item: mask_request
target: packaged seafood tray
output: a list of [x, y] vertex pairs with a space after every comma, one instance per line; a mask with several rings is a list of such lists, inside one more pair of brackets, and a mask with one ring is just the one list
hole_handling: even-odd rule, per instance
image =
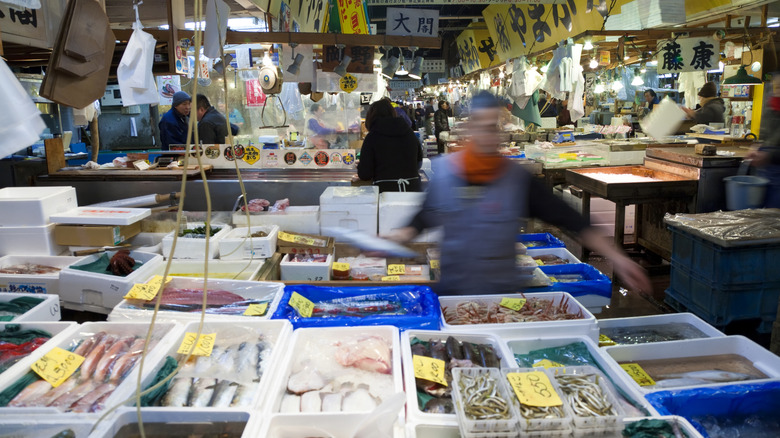
[[[136, 387], [138, 375], [138, 360], [141, 356], [149, 327], [149, 323], [135, 323], [87, 322], [70, 331], [55, 343], [48, 343], [46, 349], [38, 348], [29, 357], [30, 363], [35, 363], [55, 347], [64, 349], [86, 358], [70, 377], [55, 388], [30, 369], [15, 368], [0, 375], [0, 415], [23, 415], [39, 413], [58, 414], [66, 412], [92, 414], [122, 403], [132, 395]], [[154, 326], [142, 377], [146, 377], [154, 366], [163, 359], [163, 354], [180, 335], [182, 327], [178, 324], [160, 322]]]
[[567, 146], [563, 145], [557, 146], [544, 142], [546, 143], [530, 143], [525, 146], [525, 154], [527, 158], [543, 163], [546, 168], [590, 167], [591, 166], [605, 166], [609, 165], [609, 146], [595, 143], [590, 143]]
[[[177, 366], [181, 367], [177, 374], [164, 385], [163, 389], [151, 396], [141, 398], [144, 409], [154, 407], [170, 411], [185, 409], [231, 409], [258, 410], [268, 402], [266, 395], [273, 382], [275, 364], [281, 362], [292, 328], [288, 321], [231, 321], [205, 321], [200, 333], [210, 341], [213, 348], [208, 356], [193, 356], [186, 362], [187, 355], [178, 353], [187, 335], [198, 333], [199, 321], [193, 321], [185, 325], [182, 335], [164, 352], [165, 357], [142, 382], [141, 387], [146, 389], [158, 383], [174, 372]], [[132, 401], [126, 405], [134, 406], [136, 402]]]
[[[124, 297], [136, 283], [144, 283], [163, 262], [162, 256], [155, 254], [131, 251], [128, 256], [142, 264], [126, 276], [119, 276], [106, 272], [90, 272], [73, 267], [87, 265], [97, 262], [101, 257], [100, 253], [88, 256], [60, 271], [60, 297], [63, 307], [83, 311], [89, 311], [106, 314], [110, 313], [114, 307], [122, 301]], [[118, 251], [106, 251], [106, 255], [110, 260]]]
[[[208, 289], [207, 321], [222, 321], [226, 320], [239, 321], [258, 319], [270, 319], [280, 300], [284, 287], [282, 283], [232, 280], [215, 280], [209, 279], [206, 285]], [[157, 316], [158, 320], [187, 322], [200, 319], [203, 297], [203, 279], [173, 277], [163, 290], [161, 305]], [[151, 320], [154, 312], [155, 298], [149, 301], [125, 299], [115, 307], [109, 316], [109, 321], [144, 320]], [[245, 311], [253, 314], [245, 316]]]
[[[584, 263], [579, 264], [544, 266], [539, 267], [549, 278], [553, 285], [543, 288], [536, 288], [531, 292], [558, 291], [562, 291], [567, 292], [576, 298], [583, 296], [594, 295], [606, 298], [611, 298], [612, 294], [612, 284], [611, 279], [592, 266]], [[587, 307], [591, 307], [591, 304], [584, 303]]]
[[[208, 279], [233, 280], [241, 280], [243, 281], [256, 279], [265, 262], [263, 259], [231, 261], [208, 259]], [[169, 276], [174, 277], [204, 278], [204, 261], [172, 259], [169, 272]], [[163, 275], [167, 261], [161, 264], [152, 275]]]
[[[543, 369], [521, 368], [510, 368], [500, 370], [501, 382], [506, 387], [509, 394], [510, 405], [519, 423], [519, 428], [523, 436], [551, 436], [545, 433], [550, 433], [554, 436], [569, 436], [573, 419], [569, 408], [563, 400], [563, 393], [552, 374]], [[556, 406], [541, 407], [522, 404], [510, 382], [510, 377], [517, 373], [526, 373], [528, 372], [542, 372], [550, 381], [551, 388], [546, 387], [542, 388], [557, 394], [561, 399], [561, 404]], [[539, 435], [540, 431], [546, 435]]]
[[[149, 438], [189, 437], [193, 436], [231, 438], [255, 438], [251, 413], [247, 410], [189, 409], [174, 410], [154, 408], [142, 408], [141, 413], [145, 435]], [[115, 415], [106, 419], [99, 423], [90, 438], [134, 438], [140, 436], [137, 412], [135, 408], [122, 407], [118, 409]]]
[[53, 233], [55, 225], [50, 223], [49, 225], [30, 227], [0, 227], [0, 256], [11, 255], [40, 255], [57, 256], [62, 254], [66, 251], [66, 247], [57, 244], [54, 240]]
[[269, 226], [258, 226], [233, 228], [223, 239], [219, 241], [219, 252], [221, 260], [232, 260], [270, 258], [276, 251], [279, 227], [275, 225]]
[[331, 277], [333, 257], [333, 254], [318, 254], [314, 255], [298, 254], [286, 254], [280, 263], [281, 275], [282, 281], [329, 281]]
[[[288, 319], [295, 329], [306, 327], [357, 326], [389, 325], [397, 327], [402, 330], [411, 329], [439, 330], [439, 310], [436, 296], [428, 287], [420, 286], [347, 287], [325, 287], [302, 285], [298, 286], [285, 286], [282, 298], [272, 318], [277, 319]], [[312, 317], [304, 317], [288, 303], [294, 292], [313, 302]]]
[[44, 226], [50, 223], [49, 219], [51, 215], [68, 211], [77, 208], [76, 188], [68, 186], [57, 186], [47, 187], [35, 186], [33, 187], [7, 187], [0, 190], [0, 211], [4, 212], [0, 220], [0, 227], [33, 227]]
[[604, 374], [594, 366], [549, 367], [546, 372], [553, 377], [561, 391], [560, 394], [572, 417], [575, 430], [587, 429], [604, 432], [617, 429], [622, 430], [622, 419], [626, 416], [611, 384]]
[[18, 292], [27, 293], [58, 294], [60, 271], [64, 268], [79, 261], [81, 257], [59, 256], [27, 256], [9, 255], [0, 258], [0, 292]]
[[[220, 241], [230, 233], [231, 227], [223, 224], [211, 224], [211, 229], [213, 233], [209, 239], [209, 247], [208, 254], [206, 254], [206, 241], [205, 234], [190, 234], [195, 237], [186, 237], [178, 236], [175, 252], [171, 256], [172, 245], [175, 231], [171, 232], [162, 239], [163, 254], [166, 258], [171, 257], [177, 259], [194, 259], [198, 260], [209, 259], [216, 259], [219, 253]], [[194, 230], [201, 231], [197, 228], [205, 227], [205, 223], [187, 223], [185, 231], [190, 230]]]
[[11, 416], [0, 418], [0, 433], [3, 438], [39, 438], [43, 437], [52, 438], [88, 438], [95, 422], [94, 419], [80, 418], [53, 418], [48, 415], [31, 415], [27, 416]]
[[547, 248], [565, 248], [565, 244], [559, 239], [548, 233], [532, 233], [528, 234], [518, 234], [516, 241], [524, 245], [527, 250]]
[[[718, 386], [729, 384], [753, 384], [780, 378], [780, 358], [754, 342], [742, 336], [725, 336], [727, 337], [696, 339], [645, 344], [613, 346], [603, 349], [611, 359], [610, 364], [611, 374], [621, 379], [627, 384], [644, 393], [673, 389], [681, 389]], [[620, 366], [628, 364], [635, 369], [633, 378]], [[637, 364], [650, 379], [635, 370]], [[642, 386], [636, 381], [642, 381]]]
[[[536, 293], [493, 295], [455, 296], [440, 296], [439, 301], [442, 311], [442, 329], [456, 332], [463, 331], [515, 336], [526, 335], [535, 336], [541, 333], [545, 336], [580, 335], [590, 336], [594, 340], [598, 339], [598, 329], [595, 316], [569, 294], [565, 292], [542, 292]], [[509, 307], [521, 303], [520, 311]], [[506, 306], [500, 304], [508, 299], [515, 302], [505, 302]], [[517, 303], [518, 299], [527, 301]]]
[[691, 339], [724, 337], [724, 334], [692, 313], [677, 313], [669, 314], [621, 318], [601, 319], [597, 321], [601, 335], [605, 336], [612, 342], [619, 345], [653, 343]]
[[[55, 295], [50, 295], [27, 293], [0, 293], [0, 303], [4, 303], [0, 307], [0, 318], [11, 317], [13, 322], [32, 322], [59, 321], [61, 318], [59, 297]], [[14, 308], [16, 303], [19, 303], [19, 310], [28, 309], [23, 313], [15, 314]]]
[[496, 368], [452, 368], [452, 395], [461, 435], [466, 436], [503, 437], [510, 438], [519, 436], [519, 420], [516, 412], [512, 407], [512, 397], [504, 382], [501, 371]]
[[572, 264], [577, 264], [582, 262], [565, 248], [532, 248], [527, 250], [526, 254], [532, 257], [539, 266], [546, 266]]
[[[485, 333], [479, 334], [461, 332], [410, 330], [403, 332], [401, 341], [403, 350], [404, 378], [407, 400], [406, 411], [408, 419], [425, 424], [438, 424], [444, 422], [456, 422], [457, 420], [451, 398], [451, 389], [435, 383], [415, 378], [413, 362], [413, 355], [421, 355], [446, 361], [449, 371], [457, 364], [475, 366], [497, 365], [489, 356], [490, 351], [498, 358], [497, 368], [510, 368], [516, 366], [512, 355], [503, 341], [497, 336]], [[480, 351], [474, 355], [473, 348], [467, 350], [465, 346], [476, 346]]]
[[30, 357], [33, 352], [40, 348], [49, 349], [78, 325], [74, 322], [29, 322], [15, 323], [0, 323], [0, 374], [18, 367], [22, 369], [29, 369], [33, 362]]
[[[320, 232], [320, 227], [319, 212], [320, 208], [317, 204], [316, 206], [289, 206], [285, 211], [277, 212], [264, 212], [250, 213], [250, 226], [269, 226], [274, 225], [278, 226], [280, 230], [292, 233], [317, 234]], [[237, 227], [244, 227], [248, 226], [245, 212], [238, 211], [233, 214], [233, 224]]]

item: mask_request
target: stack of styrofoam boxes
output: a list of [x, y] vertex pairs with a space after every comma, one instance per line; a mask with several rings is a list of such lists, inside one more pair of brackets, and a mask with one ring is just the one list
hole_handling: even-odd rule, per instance
[[[606, 235], [613, 236], [615, 223], [615, 211], [616, 207], [614, 202], [598, 197], [591, 197], [590, 216], [590, 221], [593, 226], [602, 230]], [[624, 232], [626, 234], [633, 234], [635, 231], [636, 212], [635, 205], [626, 206]], [[571, 193], [570, 189], [567, 188], [563, 190], [563, 197], [564, 201], [581, 214], [582, 212], [582, 199], [575, 196]]]
[[[605, 30], [637, 30], [642, 29], [642, 25], [639, 14], [639, 0], [637, 0], [622, 5], [619, 14], [610, 15], [605, 24]], [[614, 37], [616, 41], [618, 37]], [[607, 41], [610, 41], [608, 36]]]
[[[222, 224], [210, 224], [212, 230], [219, 229], [213, 236], [206, 238], [198, 238], [178, 237], [175, 249], [172, 255], [174, 235], [178, 231], [173, 231], [167, 235], [162, 240], [162, 250], [163, 254], [166, 258], [171, 257], [175, 259], [194, 259], [199, 260], [210, 259], [214, 259], [218, 257], [221, 240], [229, 234], [232, 228], [230, 226]], [[188, 223], [186, 228], [190, 229], [205, 226], [205, 223]], [[209, 243], [209, 251], [206, 255], [206, 243], [207, 239]]]
[[636, 0], [635, 2], [638, 6], [638, 17], [641, 17], [641, 29], [681, 24], [686, 22], [685, 0]]
[[[408, 226], [414, 217], [421, 209], [426, 196], [423, 192], [386, 192], [379, 195], [379, 216], [378, 227], [380, 236], [386, 236], [399, 229]], [[415, 241], [422, 242], [432, 242], [439, 241], [441, 237], [441, 233], [436, 231], [426, 231], [415, 239]]]
[[0, 293], [0, 302], [6, 303], [16, 299], [25, 297], [43, 300], [25, 313], [15, 316], [12, 322], [33, 321], [59, 321], [61, 318], [59, 298], [53, 295], [33, 294], [7, 293]]
[[0, 190], [0, 252], [0, 256], [9, 255], [59, 255], [67, 249], [54, 243], [53, 233], [54, 225], [50, 223], [50, 216], [77, 208], [76, 190], [72, 187], [8, 187]]
[[[253, 226], [268, 226], [275, 225], [279, 227], [279, 230], [292, 233], [317, 234], [320, 232], [320, 219], [319, 221], [320, 210], [320, 206], [289, 206], [285, 211], [279, 212], [266, 212], [250, 213], [249, 218], [249, 225]], [[246, 212], [240, 211], [233, 212], [233, 223], [235, 227], [248, 227], [247, 216]]]
[[331, 228], [342, 228], [359, 231], [371, 235], [377, 235], [378, 219], [378, 208], [379, 192], [377, 186], [345, 187], [327, 187], [320, 197], [320, 222], [322, 231]]

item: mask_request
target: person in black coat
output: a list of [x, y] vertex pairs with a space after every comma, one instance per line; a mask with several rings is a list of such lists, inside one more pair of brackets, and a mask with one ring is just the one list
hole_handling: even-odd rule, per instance
[[399, 118], [389, 99], [381, 99], [371, 105], [368, 111], [365, 124], [369, 132], [364, 140], [357, 170], [359, 179], [372, 182], [379, 187], [380, 192], [393, 191], [391, 192], [403, 191], [416, 192], [421, 191], [419, 171], [423, 158], [419, 140], [403, 118]]
[[202, 94], [198, 94], [196, 98], [196, 107], [198, 122], [199, 141], [203, 144], [224, 144], [228, 136], [227, 123], [225, 117], [212, 106], [206, 96]]
[[438, 105], [438, 109], [434, 115], [434, 120], [435, 134], [437, 141], [438, 153], [442, 155], [445, 151], [445, 142], [440, 137], [440, 133], [451, 130], [450, 129], [448, 118], [449, 104], [445, 101], [440, 101]]

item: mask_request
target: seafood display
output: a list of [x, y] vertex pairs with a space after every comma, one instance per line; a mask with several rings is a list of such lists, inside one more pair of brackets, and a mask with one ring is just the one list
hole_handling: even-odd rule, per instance
[[[207, 438], [242, 438], [247, 425], [247, 421], [197, 421], [193, 420], [188, 422], [161, 422], [143, 421], [144, 436], [147, 438], [190, 438], [194, 437]], [[123, 425], [117, 432], [114, 438], [139, 438], [142, 436], [137, 423]]]
[[493, 302], [479, 301], [465, 301], [457, 304], [454, 308], [444, 306], [442, 310], [446, 323], [452, 325], [488, 324], [499, 323], [534, 322], [580, 319], [584, 317], [581, 310], [574, 314], [568, 312], [568, 298], [563, 298], [556, 304], [554, 300], [533, 297], [527, 299], [522, 308], [518, 311], [500, 305], [498, 299]]
[[404, 315], [408, 313], [414, 314], [418, 314], [422, 311], [420, 303], [416, 303], [408, 307], [404, 307], [404, 299], [401, 298], [398, 293], [383, 293], [379, 294], [371, 294], [340, 298], [336, 298], [314, 302], [314, 306], [311, 317], [316, 318], [341, 317], [345, 316], [362, 317], [376, 315]]
[[642, 368], [656, 383], [652, 388], [673, 388], [687, 386], [702, 385], [744, 381], [767, 378], [766, 374], [755, 368], [753, 362], [742, 356], [735, 354], [723, 354], [717, 355], [646, 360], [640, 360], [632, 362], [639, 364]]
[[670, 323], [663, 324], [629, 327], [622, 327], [602, 328], [600, 332], [605, 335], [618, 344], [638, 344], [680, 340], [702, 338], [708, 337], [707, 335], [692, 325], [685, 323]]
[[600, 385], [601, 376], [594, 374], [562, 374], [555, 376], [556, 382], [564, 396], [564, 401], [576, 416], [581, 417], [606, 417], [620, 415], [616, 408], [608, 398], [607, 395]]
[[251, 234], [250, 237], [255, 238], [260, 238], [267, 237], [268, 235], [268, 233], [264, 231], [260, 230]]
[[420, 379], [415, 379], [418, 392], [418, 401], [419, 409], [426, 413], [445, 414], [453, 413], [454, 409], [451, 398], [452, 368], [472, 368], [479, 367], [500, 368], [500, 358], [492, 345], [458, 341], [454, 336], [450, 336], [443, 340], [435, 340], [426, 341], [416, 338], [410, 340], [412, 355], [429, 357], [442, 360], [446, 363], [445, 376], [449, 386], [446, 386]]
[[25, 275], [41, 275], [58, 273], [61, 269], [56, 267], [31, 263], [12, 265], [0, 268], [0, 274]]
[[96, 412], [102, 410], [105, 402], [132, 369], [143, 352], [145, 337], [112, 334], [102, 331], [80, 341], [71, 351], [86, 358], [78, 370], [60, 385], [56, 388], [41, 378], [22, 388], [12, 384], [12, 388], [19, 391], [8, 404], [9, 407], [54, 407], [66, 412]]
[[587, 280], [587, 278], [580, 274], [560, 274], [553, 276], [548, 276], [552, 282], [565, 283], [572, 283], [581, 282]]
[[544, 265], [561, 265], [573, 263], [571, 262], [573, 261], [566, 259], [550, 254], [542, 254], [544, 255], [534, 256], [533, 258], [537, 264]]
[[392, 350], [391, 345], [384, 337], [368, 335], [355, 335], [335, 341], [317, 338], [312, 338], [300, 345], [298, 360], [294, 362], [292, 371], [287, 380], [286, 392], [282, 398], [279, 413], [348, 412], [371, 412], [385, 399], [395, 393], [393, 378]]
[[[253, 299], [248, 299], [229, 291], [223, 290], [208, 290], [206, 313], [210, 314], [231, 315], [242, 315], [251, 304], [270, 304], [271, 298]], [[163, 290], [160, 307], [161, 310], [188, 312], [202, 312], [203, 290], [168, 287]], [[154, 309], [156, 301], [130, 300], [130, 308]]]
[[126, 276], [132, 272], [136, 262], [130, 255], [130, 251], [125, 249], [121, 250], [118, 250], [110, 259], [107, 269], [109, 271], [114, 275], [121, 276]]
[[[190, 238], [199, 238], [204, 239], [207, 235], [207, 230], [205, 226], [201, 226], [192, 228], [188, 228], [184, 230], [179, 233], [179, 237]], [[222, 227], [212, 227], [214, 226], [208, 228], [208, 236], [212, 237], [222, 229]]]
[[305, 263], [323, 263], [327, 262], [328, 255], [324, 254], [297, 254], [289, 256], [288, 262]]
[[692, 420], [702, 426], [706, 431], [710, 438], [761, 438], [775, 436], [780, 428], [780, 422], [777, 415], [768, 415], [754, 415], [738, 417], [717, 417], [710, 415], [703, 417], [695, 417]]
[[51, 334], [43, 330], [31, 329], [22, 330], [19, 325], [9, 324], [0, 332], [0, 373], [2, 373], [20, 360], [27, 356], [51, 338]]
[[458, 389], [456, 402], [462, 408], [465, 415], [469, 420], [507, 420], [513, 418], [509, 403], [503, 392], [499, 390], [501, 380], [496, 370], [492, 370], [486, 369], [472, 372], [463, 372], [459, 374], [457, 384]]
[[43, 298], [39, 298], [27, 296], [23, 296], [4, 302], [0, 302], [0, 322], [5, 321], [11, 321], [27, 312], [37, 306], [45, 300]]

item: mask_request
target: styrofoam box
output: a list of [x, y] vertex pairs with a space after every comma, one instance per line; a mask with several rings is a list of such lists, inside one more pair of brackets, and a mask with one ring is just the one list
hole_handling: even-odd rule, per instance
[[[209, 253], [206, 255], [206, 238], [193, 238], [179, 237], [173, 255], [171, 255], [172, 246], [174, 235], [177, 231], [174, 231], [165, 236], [162, 241], [163, 249], [163, 254], [166, 258], [170, 257], [180, 259], [191, 259], [202, 260], [206, 258], [211, 259], [217, 258], [219, 251], [219, 241], [230, 233], [231, 227], [223, 224], [211, 224], [211, 228], [221, 228], [219, 231], [209, 238]], [[187, 223], [187, 229], [204, 226], [203, 223]]]
[[705, 337], [710, 338], [724, 337], [726, 335], [700, 318], [691, 313], [677, 313], [673, 314], [665, 314], [644, 316], [620, 318], [600, 319], [596, 321], [600, 330], [608, 328], [639, 327], [669, 324], [688, 324], [705, 334]]
[[[203, 428], [209, 424], [218, 425], [226, 423], [245, 423], [241, 438], [253, 438], [257, 436], [251, 427], [250, 414], [248, 410], [189, 409], [183, 408], [175, 410], [156, 408], [142, 408], [141, 413], [144, 426], [157, 423], [170, 424], [171, 429], [178, 427], [178, 433], [191, 424], [199, 426], [199, 432], [195, 435], [199, 436], [204, 433]], [[118, 409], [115, 415], [99, 424], [94, 433], [89, 438], [114, 438], [124, 426], [138, 423], [137, 408], [122, 407]], [[220, 432], [228, 432], [217, 427], [216, 431], [206, 434], [210, 436], [221, 436]], [[237, 436], [237, 430], [230, 429], [231, 434], [225, 436]]]
[[125, 226], [133, 224], [141, 220], [151, 216], [151, 209], [147, 208], [104, 207], [89, 206], [87, 207], [81, 207], [51, 216], [50, 220], [55, 223], [62, 224], [106, 225], [114, 225]]
[[[276, 310], [284, 290], [284, 284], [276, 282], [267, 282], [228, 280], [215, 280], [209, 279], [207, 285], [208, 290], [225, 290], [236, 294], [246, 299], [260, 299], [269, 302], [266, 314], [262, 316], [207, 314], [206, 318], [210, 321], [247, 321], [269, 319]], [[111, 321], [151, 320], [154, 313], [153, 309], [144, 309], [136, 308], [129, 300], [122, 300], [111, 312], [108, 318]], [[156, 320], [189, 322], [200, 319], [201, 312], [181, 312], [160, 309]], [[165, 287], [203, 290], [203, 279], [174, 277]]]
[[[597, 346], [599, 345], [589, 337], [579, 335], [562, 337], [543, 337], [538, 333], [531, 337], [518, 336], [514, 337], [505, 336], [504, 339], [510, 352], [514, 355], [523, 355], [536, 350], [559, 347], [573, 343], [582, 342], [601, 369], [606, 371], [621, 397], [621, 405], [628, 416], [642, 416], [648, 414], [640, 411], [623, 399], [629, 398], [635, 403], [639, 404], [651, 415], [658, 415], [657, 411], [644, 398], [642, 393], [636, 389], [634, 385], [630, 385], [623, 379], [616, 377], [613, 370], [615, 365], [614, 361]], [[622, 368], [617, 367], [624, 374]]]
[[[88, 438], [95, 422], [94, 419], [84, 418], [53, 418], [48, 415], [31, 415], [27, 416], [7, 416], [0, 419], [0, 428], [3, 437], [24, 438], [36, 438], [45, 437], [66, 436], [74, 438]], [[70, 435], [59, 435], [67, 430], [74, 434]]]
[[[623, 380], [629, 385], [643, 393], [647, 393], [665, 390], [676, 390], [700, 387], [711, 387], [742, 383], [756, 383], [780, 379], [780, 357], [774, 354], [744, 336], [726, 336], [724, 337], [686, 340], [655, 343], [617, 346], [607, 347], [603, 349], [610, 359], [609, 364], [613, 375]], [[620, 367], [619, 363], [633, 362], [645, 360], [664, 359], [673, 359], [719, 355], [734, 354], [744, 357], [756, 368], [768, 376], [767, 378], [735, 382], [726, 382], [701, 385], [695, 385], [670, 388], [656, 388], [652, 386], [640, 386]], [[714, 368], [718, 368], [717, 364], [713, 364]]]
[[332, 262], [333, 255], [328, 254], [326, 262], [319, 263], [313, 262], [290, 262], [291, 254], [286, 254], [281, 263], [281, 281], [327, 281], [331, 278]]
[[[134, 259], [143, 263], [140, 267], [125, 277], [88, 272], [72, 268], [72, 266], [88, 264], [93, 262], [99, 258], [100, 254], [88, 256], [60, 272], [60, 298], [64, 307], [84, 311], [90, 311], [107, 314], [116, 306], [136, 283], [144, 283], [163, 262], [162, 256], [155, 254], [131, 251], [130, 256]], [[110, 250], [107, 254], [110, 259], [116, 252]]]
[[55, 295], [50, 295], [27, 293], [0, 293], [0, 302], [8, 302], [16, 298], [23, 297], [30, 297], [44, 300], [42, 302], [23, 314], [16, 317], [11, 321], [16, 322], [26, 322], [57, 321], [61, 320], [59, 297]]
[[54, 214], [60, 213], [77, 208], [77, 200], [75, 188], [63, 186], [37, 187], [9, 187], [0, 189], [0, 209], [3, 213], [0, 217], [0, 227], [22, 227], [43, 226], [49, 224], [49, 217]]
[[[274, 225], [278, 226], [280, 230], [293, 233], [316, 234], [320, 233], [320, 221], [319, 216], [320, 210], [320, 206], [290, 206], [283, 212], [263, 212], [250, 214], [250, 222], [251, 226]], [[233, 225], [247, 227], [246, 213], [239, 211], [233, 214]]]
[[536, 257], [544, 255], [551, 255], [556, 256], [565, 260], [569, 260], [570, 264], [574, 264], [581, 263], [581, 261], [565, 248], [546, 248], [536, 249], [530, 248], [532, 249], [527, 249], [526, 254], [532, 257]]
[[376, 235], [378, 230], [378, 186], [364, 186], [360, 187], [327, 187], [320, 198], [320, 220], [321, 230], [337, 227], [356, 230]]
[[[0, 274], [0, 292], [12, 292], [54, 294], [59, 294], [59, 282], [60, 272], [48, 274]], [[58, 256], [22, 256], [11, 255], [0, 258], [0, 268], [23, 264], [35, 264], [49, 266], [61, 269], [79, 261], [82, 257]]]
[[425, 341], [438, 340], [446, 341], [447, 337], [452, 336], [460, 342], [466, 342], [491, 345], [500, 359], [501, 368], [516, 367], [513, 356], [503, 340], [494, 334], [443, 331], [408, 330], [402, 333], [401, 338], [402, 357], [404, 368], [404, 379], [407, 401], [406, 407], [407, 419], [427, 424], [438, 424], [446, 422], [453, 422], [457, 425], [457, 418], [455, 413], [449, 414], [436, 414], [423, 412], [418, 403], [411, 347], [412, 337]]
[[553, 305], [558, 305], [563, 301], [567, 300], [567, 313], [576, 314], [581, 311], [583, 318], [570, 320], [487, 324], [452, 325], [447, 323], [442, 310], [442, 329], [455, 332], [492, 333], [501, 336], [507, 335], [516, 336], [526, 335], [533, 336], [540, 334], [547, 336], [584, 335], [596, 341], [599, 334], [595, 316], [567, 292], [541, 292], [539, 293], [488, 295], [460, 296], [440, 296], [439, 300], [441, 307], [455, 308], [459, 303], [468, 302], [477, 302], [481, 304], [499, 304], [503, 298], [535, 298], [553, 300]]
[[[219, 241], [219, 252], [221, 260], [237, 260], [255, 258], [268, 258], [272, 257], [276, 250], [279, 227], [275, 225], [269, 226], [259, 226], [235, 228]], [[248, 238], [247, 236], [258, 231], [262, 231], [266, 233], [268, 237], [256, 237]]]
[[[539, 432], [563, 431], [564, 433], [555, 436], [569, 436], [573, 422], [573, 416], [571, 410], [564, 401], [561, 407], [563, 413], [562, 417], [529, 418], [522, 415], [522, 409], [519, 400], [513, 391], [510, 398], [512, 409], [515, 415], [519, 420], [519, 425], [523, 436], [548, 436], [545, 434], [540, 435]], [[500, 372], [502, 379], [502, 384], [509, 387], [508, 374], [513, 373], [521, 373], [534, 371], [534, 368], [515, 368], [513, 369], [502, 369]], [[553, 377], [551, 372], [546, 369], [539, 370], [548, 377], [551, 383], [551, 390], [563, 397], [562, 392], [557, 382]]]
[[[20, 330], [42, 330], [50, 334], [52, 337], [37, 349], [43, 348], [46, 352], [60, 341], [60, 339], [68, 336], [70, 332], [76, 329], [78, 323], [72, 322], [22, 322], [14, 321], [8, 322], [0, 323], [0, 331], [4, 330], [10, 325], [19, 326]], [[24, 370], [29, 370], [30, 366], [35, 362], [31, 358], [35, 356], [32, 353], [16, 362], [4, 372], [13, 372], [17, 368]], [[0, 425], [0, 430], [4, 430]]]
[[421, 423], [407, 421], [406, 428], [406, 437], [409, 438], [462, 438], [461, 437], [458, 425], [456, 421], [449, 422]]
[[[685, 433], [688, 438], [704, 438], [689, 421], [683, 417], [679, 416], [656, 416], [654, 417], [640, 417], [624, 418], [622, 422], [624, 427], [630, 424], [644, 419], [663, 420], [678, 426], [679, 430]], [[577, 430], [575, 430], [574, 438], [584, 438], [589, 437], [589, 435], [579, 434]]]
[[[241, 321], [205, 321], [201, 333], [204, 334], [216, 334], [214, 343], [215, 347], [226, 347], [243, 341], [254, 342], [261, 338], [272, 346], [271, 354], [265, 359], [266, 364], [264, 373], [259, 382], [254, 384], [253, 392], [254, 396], [250, 405], [237, 408], [207, 408], [211, 410], [254, 410], [268, 403], [267, 393], [275, 378], [274, 369], [286, 353], [287, 344], [292, 333], [292, 324], [286, 320], [252, 320], [247, 318]], [[191, 321], [185, 325], [182, 333], [176, 341], [166, 350], [165, 355], [176, 358], [179, 356], [177, 352], [183, 340], [184, 333], [198, 333], [199, 321]], [[160, 362], [142, 383], [142, 388], [148, 388], [152, 383], [156, 375], [163, 366], [163, 362]], [[171, 412], [194, 408], [170, 407], [160, 407], [159, 409]], [[223, 376], [215, 375], [214, 378], [218, 379], [222, 377], [230, 379], [228, 375]], [[128, 402], [126, 406], [133, 406], [135, 402]]]
[[[55, 347], [68, 349], [74, 341], [82, 340], [99, 332], [103, 331], [110, 335], [146, 337], [150, 325], [146, 322], [124, 322], [120, 323], [104, 322], [87, 322], [69, 331], [55, 343], [47, 343], [47, 348], [38, 348], [28, 358], [31, 364], [38, 360]], [[157, 341], [153, 348], [148, 351], [142, 377], [146, 378], [158, 362], [164, 360], [164, 354], [180, 336], [182, 332], [182, 325], [171, 322], [158, 322], [154, 327], [152, 337]], [[130, 397], [135, 391], [138, 375], [140, 361], [137, 361], [133, 368], [117, 386], [113, 393], [104, 402], [104, 407], [109, 408], [121, 403]], [[0, 412], [0, 417], [9, 415], [45, 413], [52, 414], [63, 414], [62, 410], [52, 407], [1, 407]], [[0, 392], [5, 390], [28, 372], [29, 368], [14, 367], [12, 372], [8, 370], [0, 376]], [[99, 414], [82, 414], [86, 416], [94, 416]]]
[[379, 231], [379, 235], [387, 235], [396, 230], [408, 226], [412, 219], [421, 209], [426, 196], [424, 192], [386, 192], [379, 195], [379, 220], [378, 225]]
[[[265, 263], [265, 259], [245, 260], [231, 261], [208, 259], [208, 271], [209, 279], [246, 280], [255, 280], [260, 270]], [[204, 265], [204, 261], [198, 260], [189, 260], [175, 259], [171, 261], [171, 265], [168, 276], [175, 277], [203, 278]], [[161, 263], [152, 275], [163, 275], [167, 261]]]
[[[364, 437], [371, 436], [389, 436], [384, 432], [379, 432], [377, 424], [383, 419], [371, 418], [372, 422], [362, 426], [364, 428], [359, 435], [355, 435], [356, 428], [369, 418], [370, 414], [337, 414], [319, 414], [316, 419], [310, 421], [301, 415], [279, 414], [273, 414], [264, 422], [257, 422], [258, 426], [251, 438], [300, 438], [319, 437], [336, 438], [358, 436]], [[396, 420], [390, 433], [393, 438], [407, 438], [402, 420]]]
[[43, 226], [17, 227], [0, 227], [0, 256], [9, 255], [45, 255], [56, 256], [61, 254], [66, 251], [65, 247], [55, 243], [53, 233], [55, 223]]

